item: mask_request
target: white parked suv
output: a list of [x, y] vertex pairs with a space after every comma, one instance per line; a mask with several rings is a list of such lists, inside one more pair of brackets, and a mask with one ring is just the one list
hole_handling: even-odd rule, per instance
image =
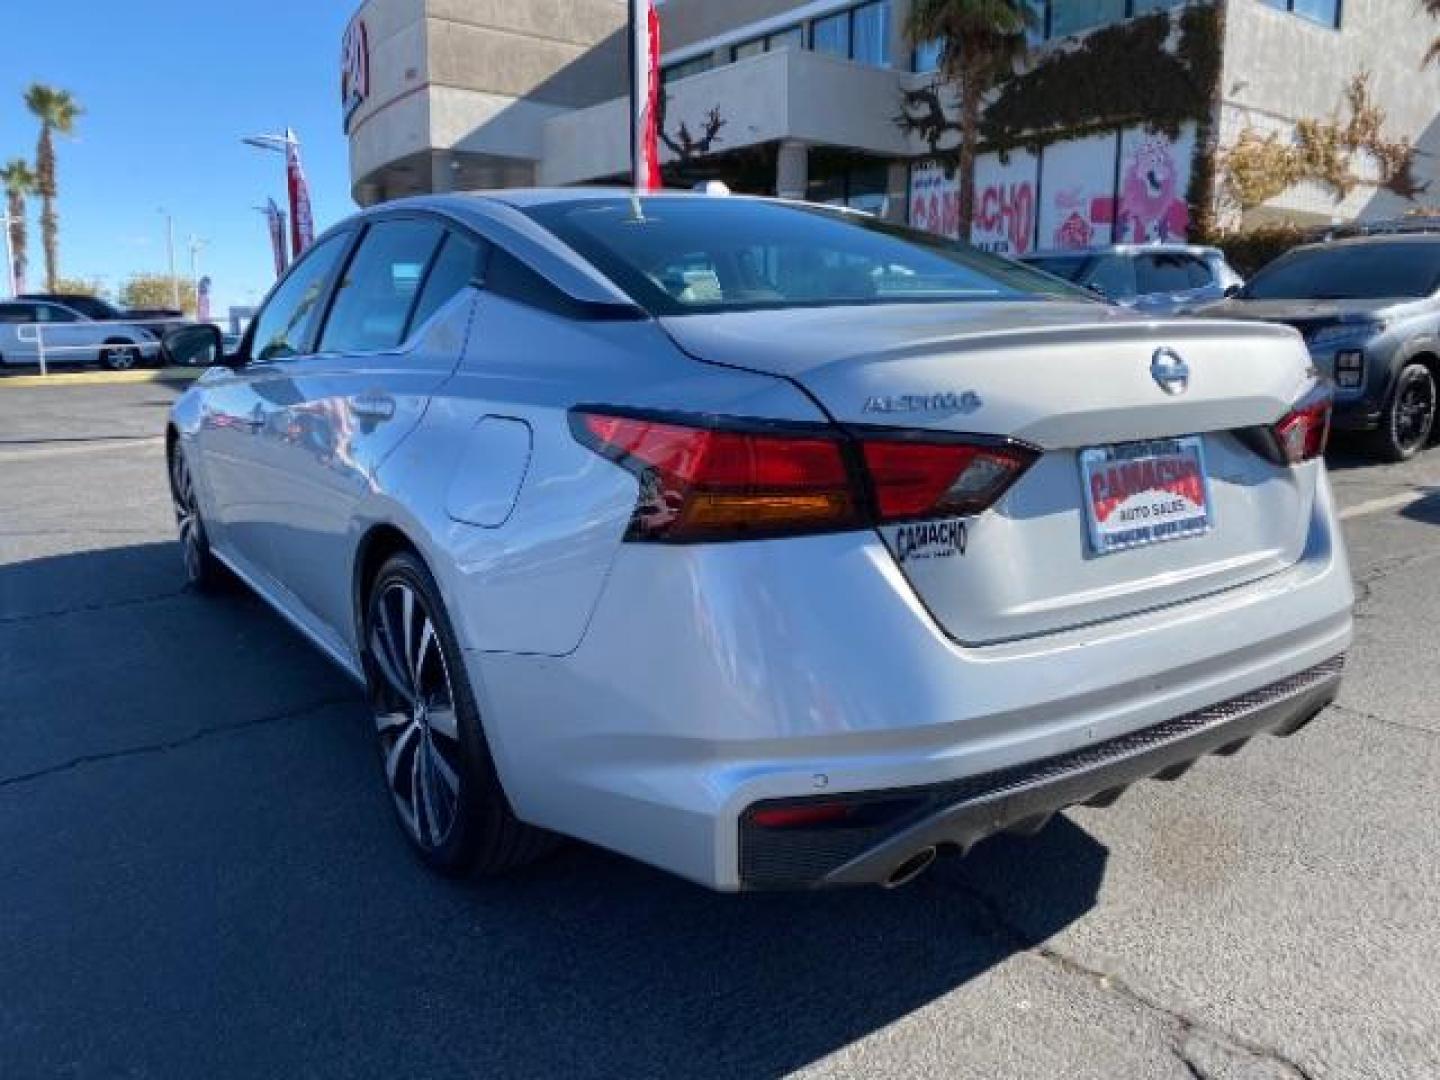
[[[1034, 830], [1065, 805], [1109, 802], [1136, 780], [1175, 777], [1200, 756], [1303, 727], [1335, 697], [1352, 631], [1350, 574], [1322, 457], [1331, 401], [1295, 331], [1277, 325], [1141, 319], [1019, 264], [847, 211], [751, 198], [566, 189], [404, 199], [362, 213], [323, 236], [274, 289], [234, 354], [176, 401], [166, 438], [186, 570], [199, 586], [236, 573], [367, 689], [385, 785], [402, 827], [426, 862], [444, 872], [503, 870], [537, 854], [559, 834], [580, 837], [723, 890], [909, 880], [943, 848], [964, 849], [997, 830]], [[177, 360], [221, 344], [214, 327], [190, 327], [166, 339]]]
[[0, 365], [38, 365], [43, 347], [47, 367], [95, 363], [112, 370], [127, 370], [145, 362], [159, 359], [161, 353], [158, 335], [145, 327], [124, 322], [96, 321], [65, 305], [51, 301], [20, 299], [0, 302]]

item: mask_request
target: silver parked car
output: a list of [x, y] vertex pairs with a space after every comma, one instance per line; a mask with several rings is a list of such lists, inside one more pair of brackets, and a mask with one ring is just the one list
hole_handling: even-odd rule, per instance
[[129, 323], [93, 320], [65, 305], [50, 301], [22, 299], [0, 303], [0, 365], [38, 365], [43, 347], [47, 366], [97, 363], [111, 370], [127, 370], [147, 361], [156, 360], [161, 356], [159, 337], [147, 328]]
[[1072, 250], [1037, 251], [1020, 257], [1025, 263], [1088, 289], [1113, 303], [1153, 315], [1182, 314], [1237, 293], [1244, 283], [1217, 248], [1183, 244], [1124, 244]]
[[[424, 859], [443, 872], [503, 870], [538, 854], [559, 834], [580, 837], [723, 890], [910, 880], [943, 848], [964, 849], [996, 830], [1034, 830], [1065, 805], [1108, 803], [1133, 781], [1178, 776], [1197, 757], [1303, 727], [1335, 697], [1352, 631], [1350, 575], [1322, 458], [1331, 403], [1293, 329], [1243, 323], [1141, 320], [1021, 265], [854, 213], [751, 198], [566, 190], [414, 198], [370, 209], [324, 235], [272, 291], [236, 353], [177, 399], [166, 435], [171, 484], [188, 575], [202, 587], [233, 570], [367, 690], [383, 777], [400, 824]], [[216, 328], [197, 326], [168, 337], [176, 357], [220, 347]]]

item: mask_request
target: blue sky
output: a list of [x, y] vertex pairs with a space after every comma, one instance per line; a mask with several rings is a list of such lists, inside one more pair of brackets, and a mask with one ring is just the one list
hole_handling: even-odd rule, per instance
[[[32, 161], [38, 130], [21, 97], [32, 80], [70, 89], [85, 109], [74, 138], [58, 141], [62, 274], [99, 279], [112, 290], [133, 272], [164, 272], [166, 265], [164, 207], [174, 214], [179, 271], [189, 272], [185, 240], [192, 233], [210, 242], [201, 256], [202, 271], [214, 277], [216, 309], [258, 301], [272, 282], [273, 266], [263, 217], [251, 209], [271, 196], [284, 205], [283, 157], [241, 146], [241, 136], [294, 128], [302, 140], [317, 233], [353, 211], [338, 92], [340, 40], [356, 0], [248, 0], [244, 3], [210, 3], [175, 0], [55, 0], [42, 4], [8, 4], [0, 40], [0, 162], [20, 155]], [[32, 205], [29, 287], [43, 288], [43, 264], [38, 233], [38, 206]]]

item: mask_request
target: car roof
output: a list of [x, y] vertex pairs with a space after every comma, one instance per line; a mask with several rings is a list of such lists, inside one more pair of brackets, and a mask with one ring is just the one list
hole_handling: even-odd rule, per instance
[[1440, 233], [1378, 233], [1316, 242], [1297, 246], [1297, 250], [1302, 249], [1343, 248], [1392, 245], [1431, 245], [1440, 244]]

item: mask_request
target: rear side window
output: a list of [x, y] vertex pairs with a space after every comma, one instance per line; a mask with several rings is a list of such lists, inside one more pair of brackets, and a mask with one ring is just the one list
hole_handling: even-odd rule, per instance
[[0, 324], [26, 324], [34, 321], [33, 310], [29, 305], [15, 304], [0, 304]]
[[320, 343], [320, 351], [345, 353], [372, 352], [395, 348], [401, 342], [426, 271], [445, 232], [438, 222], [426, 219], [399, 219], [379, 222], [369, 228], [341, 278]]
[[1187, 270], [1191, 288], [1197, 289], [1209, 287], [1216, 283], [1215, 278], [1208, 264], [1203, 259], [1192, 257], [1187, 257]]
[[349, 234], [337, 234], [326, 239], [311, 249], [278, 286], [255, 321], [251, 349], [252, 358], [259, 361], [277, 360], [296, 355], [306, 349], [319, 314], [319, 307], [332, 273], [349, 240]]
[[1136, 285], [1131, 260], [1116, 255], [1108, 255], [1095, 258], [1093, 266], [1088, 269], [1083, 280], [1084, 284], [1095, 288], [1107, 297], [1118, 299], [1134, 296], [1136, 292]]
[[409, 325], [412, 330], [422, 325], [451, 299], [479, 277], [483, 271], [483, 250], [480, 243], [470, 237], [449, 232], [427, 275]]

